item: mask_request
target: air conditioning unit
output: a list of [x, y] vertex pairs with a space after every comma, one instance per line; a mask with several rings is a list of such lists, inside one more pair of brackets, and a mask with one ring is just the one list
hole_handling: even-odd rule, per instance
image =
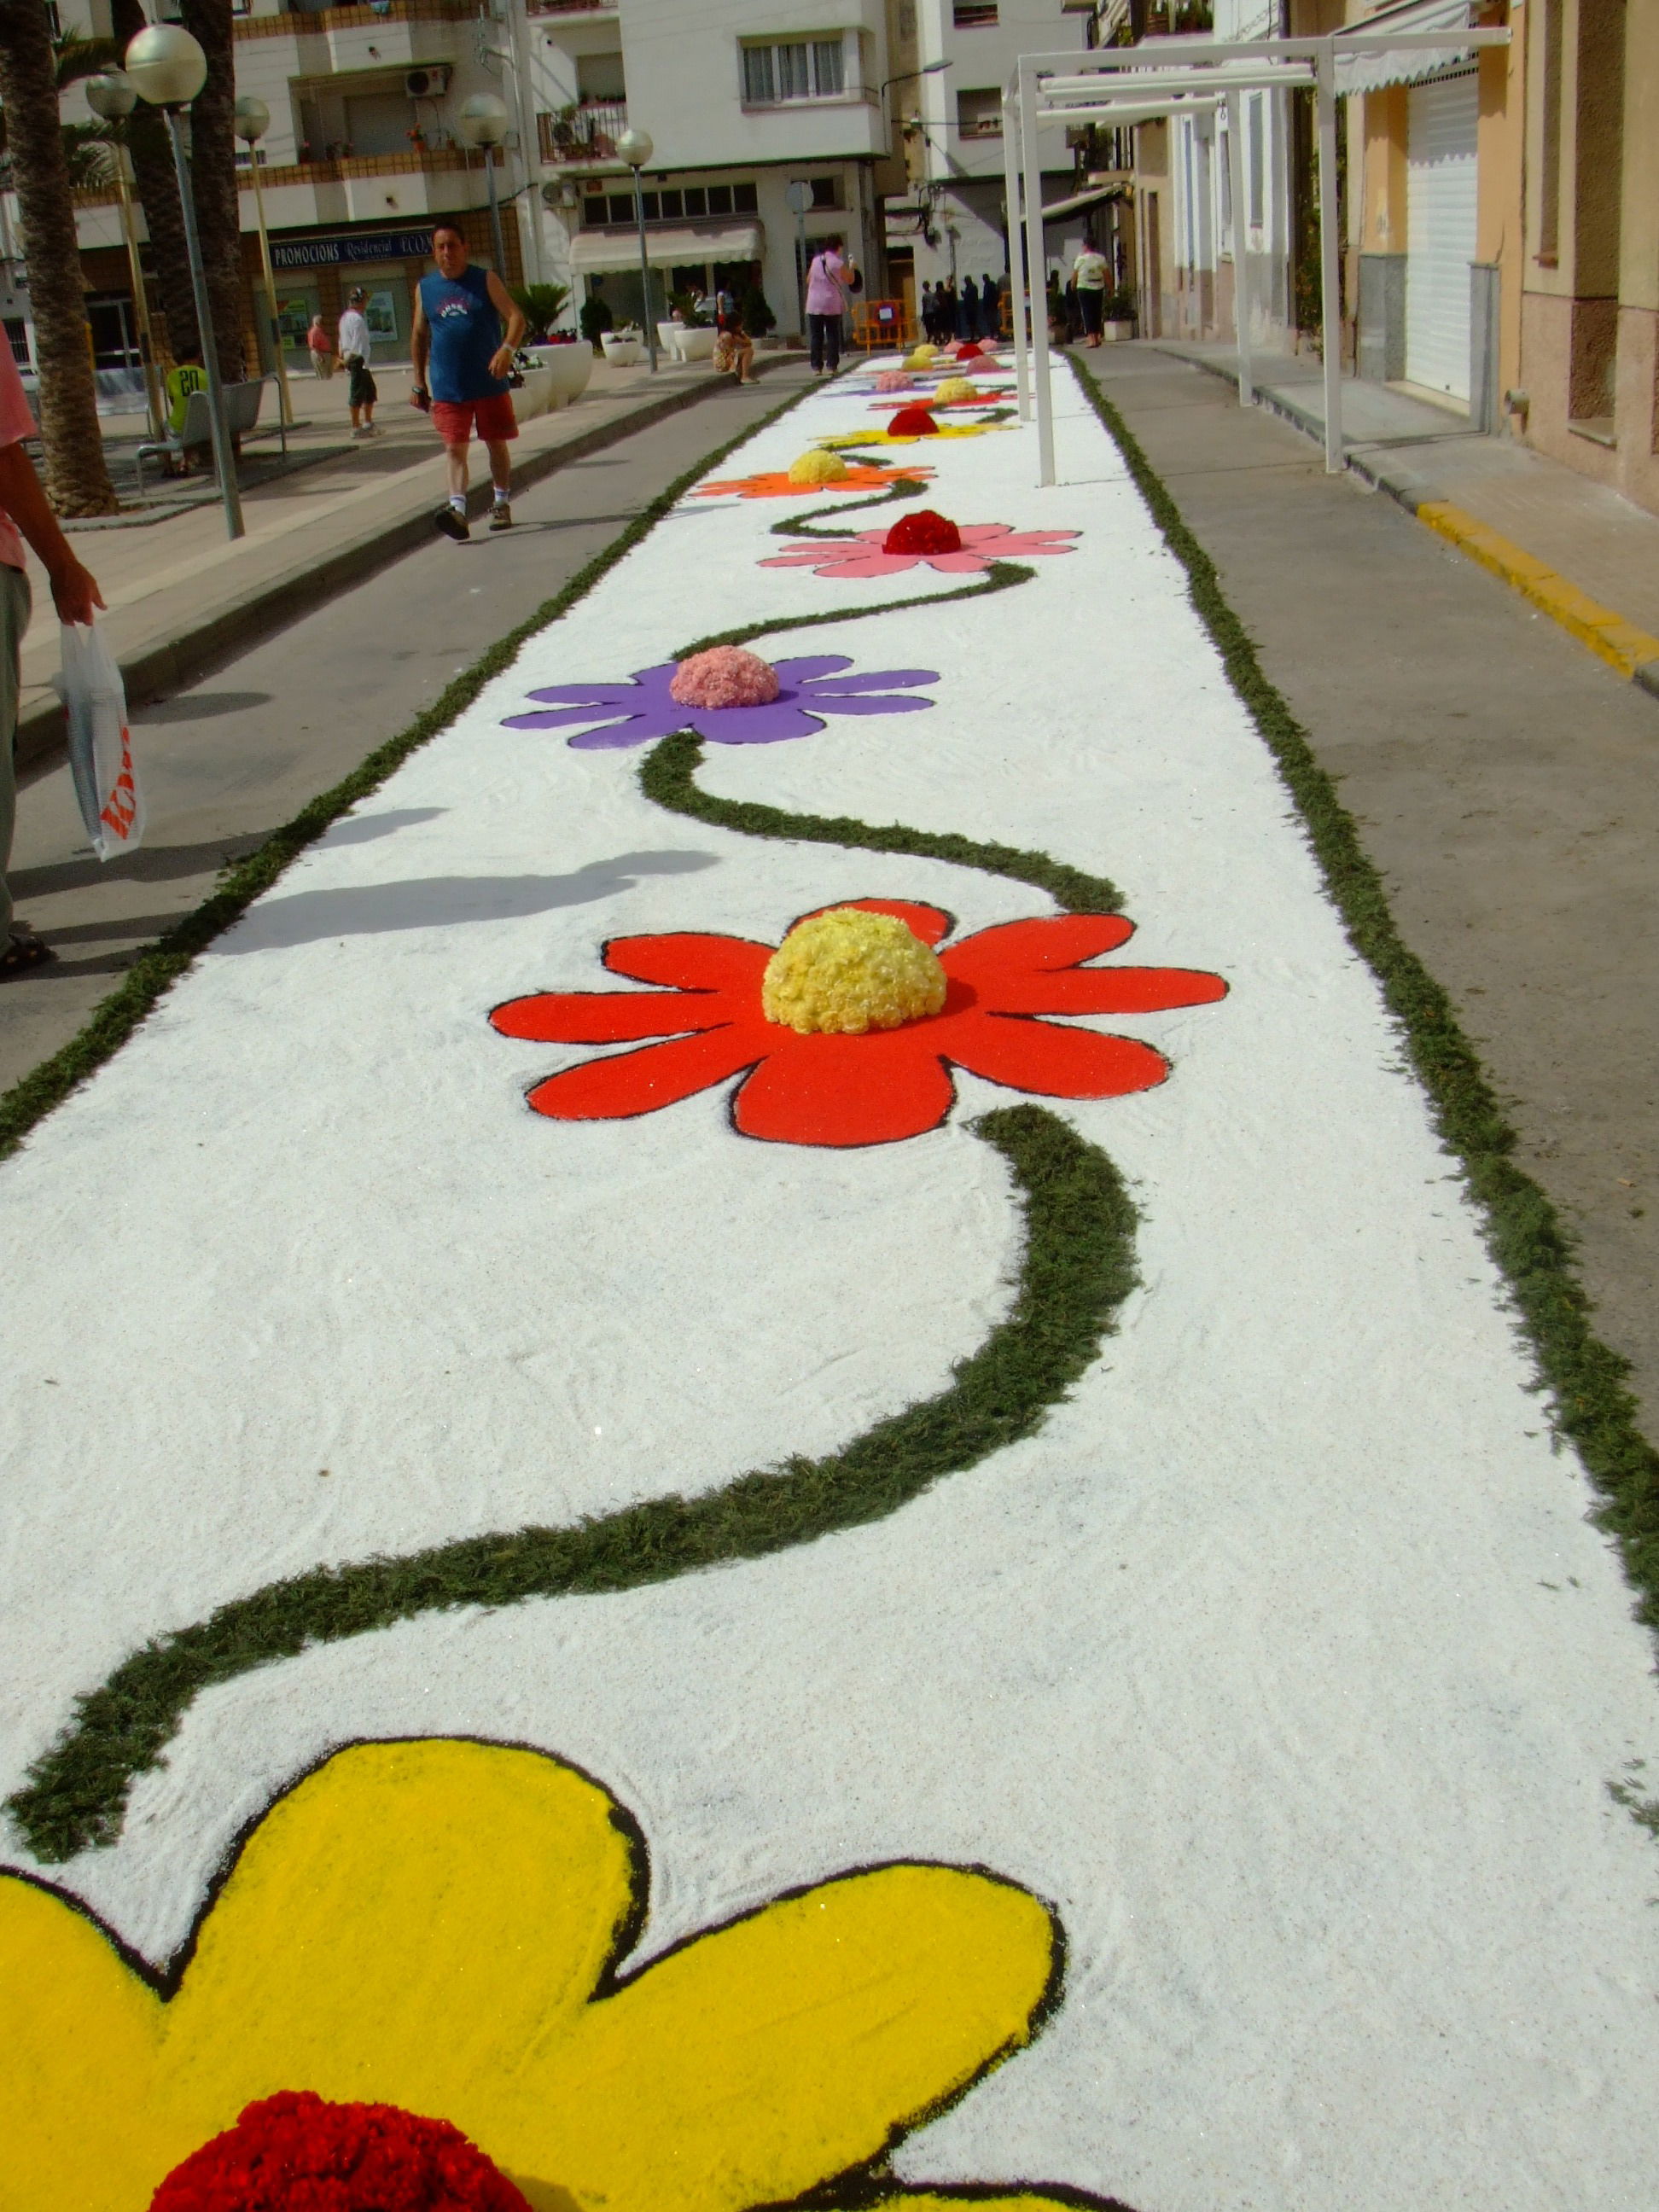
[[450, 65], [435, 64], [408, 70], [404, 79], [405, 95], [413, 100], [434, 99], [445, 94], [448, 88], [451, 74]]

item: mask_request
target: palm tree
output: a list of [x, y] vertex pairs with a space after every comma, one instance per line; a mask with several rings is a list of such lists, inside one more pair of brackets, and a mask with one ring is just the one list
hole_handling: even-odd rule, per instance
[[0, 101], [6, 112], [9, 158], [29, 276], [40, 378], [40, 414], [47, 495], [58, 514], [76, 518], [113, 514], [118, 506], [105, 460], [86, 315], [75, 215], [61, 125], [57, 64], [47, 15], [40, 0], [0, 0]]
[[[139, 201], [143, 207], [155, 265], [156, 289], [166, 326], [167, 343], [175, 358], [198, 346], [199, 334], [183, 222], [172, 154], [166, 126], [156, 111], [142, 101], [124, 125]], [[116, 46], [120, 53], [148, 24], [141, 0], [112, 0], [112, 16]]]
[[182, 24], [201, 43], [209, 65], [206, 82], [191, 106], [191, 177], [197, 219], [222, 377], [228, 382], [240, 381], [246, 373], [242, 328], [243, 295], [239, 185], [235, 166], [234, 32], [231, 0], [183, 0]]

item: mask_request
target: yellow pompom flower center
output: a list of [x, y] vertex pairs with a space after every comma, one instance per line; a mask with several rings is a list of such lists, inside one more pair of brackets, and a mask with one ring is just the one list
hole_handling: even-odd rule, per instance
[[906, 358], [904, 367], [910, 368], [925, 368], [929, 366], [936, 357], [938, 349], [930, 344], [924, 343], [915, 347]]
[[939, 1013], [946, 1000], [946, 975], [933, 951], [896, 917], [843, 908], [810, 916], [789, 933], [769, 962], [763, 978], [763, 1010], [767, 1018], [801, 1033], [864, 1034]]
[[845, 479], [848, 471], [846, 465], [835, 452], [815, 450], [802, 454], [791, 465], [788, 473], [790, 483], [806, 485], [839, 482]]
[[933, 398], [936, 404], [973, 398], [977, 396], [976, 388], [969, 379], [963, 377], [951, 377], [943, 380], [934, 392]]

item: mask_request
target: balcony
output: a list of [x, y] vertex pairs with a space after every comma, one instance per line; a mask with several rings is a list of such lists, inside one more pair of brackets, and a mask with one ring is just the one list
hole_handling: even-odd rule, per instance
[[566, 167], [618, 164], [615, 142], [628, 128], [625, 102], [583, 102], [566, 107], [555, 114], [541, 113], [538, 118], [541, 158], [545, 164]]
[[616, 15], [618, 12], [619, 0], [526, 0], [526, 14], [532, 17], [570, 15]]
[[[438, 147], [423, 145], [387, 154], [356, 155], [345, 151], [320, 160], [309, 160], [283, 167], [260, 167], [260, 181], [266, 192], [294, 185], [313, 185], [401, 174], [468, 170], [477, 166], [482, 176], [484, 155], [452, 146]], [[489, 156], [498, 168], [504, 166], [504, 154], [500, 147], [491, 149]]]
[[233, 27], [236, 40], [333, 33], [386, 27], [388, 23], [465, 21], [477, 12], [472, 0], [380, 0], [373, 12], [359, 0], [358, 3], [309, 10], [292, 9], [281, 13], [234, 17]]

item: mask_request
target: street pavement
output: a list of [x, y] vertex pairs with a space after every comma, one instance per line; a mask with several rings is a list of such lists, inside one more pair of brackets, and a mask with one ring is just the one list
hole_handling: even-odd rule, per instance
[[[271, 476], [280, 455], [275, 437], [245, 442], [243, 472], [258, 477], [243, 491], [244, 538], [228, 541], [222, 508], [215, 500], [142, 524], [75, 526], [76, 550], [97, 577], [108, 610], [102, 626], [124, 671], [131, 702], [170, 696], [215, 659], [422, 542], [444, 493], [441, 450], [428, 417], [409, 406], [410, 370], [393, 367], [375, 371], [380, 395], [374, 438], [352, 441], [343, 378], [298, 380], [292, 386], [300, 426], [289, 437], [290, 459], [305, 464]], [[526, 421], [514, 450], [518, 478], [529, 481], [562, 465], [563, 455], [612, 441], [631, 422], [706, 400], [726, 383], [708, 365], [621, 368], [596, 359], [589, 387], [572, 406]], [[24, 646], [18, 753], [26, 764], [61, 745], [62, 716], [53, 684], [59, 665], [58, 631], [42, 571], [30, 556], [35, 615]], [[787, 377], [798, 373], [787, 356], [763, 356], [762, 366]], [[483, 496], [485, 457], [474, 447], [475, 495]], [[136, 418], [113, 417], [106, 427], [112, 434], [141, 428]]]
[[1551, 1194], [1579, 1237], [1581, 1267], [1603, 1338], [1632, 1361], [1649, 1435], [1659, 1428], [1659, 888], [1651, 861], [1659, 817], [1659, 714], [1652, 696], [1618, 676], [1512, 592], [1352, 476], [1326, 477], [1319, 449], [1266, 410], [1241, 410], [1225, 384], [1144, 343], [1081, 356], [1119, 409], [1218, 568], [1224, 589], [1349, 809], [1386, 881], [1402, 936], [1449, 991], [1521, 1133], [1520, 1161]]
[[[1212, 555], [1268, 673], [1306, 726], [1384, 872], [1404, 936], [1450, 992], [1522, 1133], [1522, 1158], [1575, 1227], [1601, 1334], [1632, 1360], [1650, 1431], [1659, 1425], [1659, 1338], [1652, 1186], [1659, 1142], [1659, 895], [1649, 860], [1659, 806], [1654, 775], [1659, 709], [1523, 601], [1354, 477], [1327, 478], [1317, 447], [1265, 410], [1241, 411], [1224, 384], [1146, 345], [1085, 356]], [[787, 367], [752, 393], [732, 389], [567, 466], [524, 497], [512, 537], [424, 547], [134, 719], [152, 814], [149, 848], [105, 870], [88, 855], [64, 771], [45, 775], [24, 793], [13, 878], [22, 910], [59, 949], [60, 962], [0, 991], [0, 1083], [11, 1083], [72, 1035], [136, 951], [201, 900], [223, 865], [244, 854], [425, 706], [453, 674], [551, 594], [677, 474], [775, 404], [800, 373]]]
[[[11, 977], [0, 990], [0, 1088], [9, 1086], [73, 1035], [137, 952], [212, 892], [220, 869], [243, 855], [408, 723], [488, 647], [535, 611], [675, 478], [775, 408], [805, 376], [788, 365], [751, 390], [726, 386], [694, 406], [564, 466], [516, 500], [514, 531], [493, 538], [480, 527], [464, 546], [440, 538], [329, 601], [159, 705], [137, 710], [131, 718], [150, 820], [146, 848], [105, 866], [89, 854], [65, 764], [40, 775], [22, 790], [10, 878], [20, 910], [59, 951], [58, 962]], [[421, 474], [436, 485], [438, 462], [429, 457]]]

